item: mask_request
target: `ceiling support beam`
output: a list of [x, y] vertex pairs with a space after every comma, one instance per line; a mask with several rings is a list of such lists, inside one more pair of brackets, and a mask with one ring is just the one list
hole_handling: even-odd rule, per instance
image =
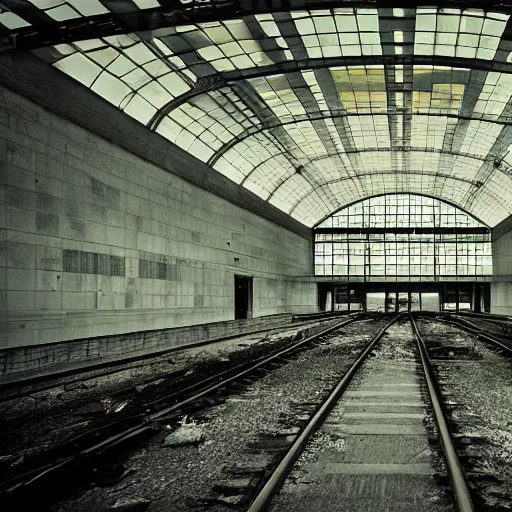
[[226, 85], [220, 74], [207, 77], [199, 78], [194, 87], [188, 91], [174, 98], [155, 113], [146, 126], [151, 130], [155, 131], [166, 116], [172, 111], [195, 97], [221, 88]]
[[[481, 188], [481, 183], [447, 174], [437, 173], [426, 173], [422, 171], [414, 171], [408, 170], [407, 172], [401, 173], [392, 170], [374, 173], [360, 173], [358, 177], [382, 175], [395, 177], [399, 176], [404, 178], [408, 175], [417, 175], [458, 182], [471, 184], [477, 190]], [[453, 205], [469, 214], [481, 223], [486, 224], [481, 219], [477, 219], [474, 214], [469, 212], [466, 205], [455, 203], [446, 199], [441, 196], [434, 196], [430, 194], [423, 194], [419, 192], [407, 192], [436, 198]], [[317, 188], [325, 187], [333, 183], [337, 183], [353, 179], [352, 175], [339, 179], [327, 181], [318, 186]], [[288, 213], [292, 215], [301, 202], [312, 191], [307, 191], [296, 203]], [[362, 199], [375, 196], [387, 195], [385, 192], [378, 194], [374, 194], [370, 196], [366, 196], [351, 202], [344, 204], [342, 208], [358, 202]], [[494, 200], [499, 201], [498, 197], [488, 191], [488, 195], [492, 197]], [[336, 212], [331, 212], [316, 224], [318, 224]]]
[[[213, 167], [222, 156], [236, 145], [252, 135], [268, 130], [271, 130], [281, 126], [324, 119], [328, 119], [343, 118], [353, 116], [391, 116], [393, 115], [400, 116], [404, 115], [398, 112], [393, 114], [385, 113], [349, 113], [345, 112], [341, 113], [337, 112], [332, 114], [320, 113], [298, 120], [295, 119], [290, 121], [281, 122], [277, 125], [264, 125], [258, 130], [253, 130], [245, 132], [230, 141], [223, 146], [209, 159], [208, 164]], [[422, 113], [414, 113], [414, 115], [422, 116], [445, 117], [457, 119], [474, 120], [479, 120], [505, 126], [512, 126], [512, 121], [504, 120], [490, 120], [452, 114]], [[391, 148], [392, 151], [400, 151], [409, 150], [410, 148], [404, 146], [403, 148], [397, 147]]]
[[453, 68], [473, 69], [483, 71], [493, 71], [512, 74], [512, 64], [480, 59], [470, 59], [458, 57], [451, 57], [436, 55], [422, 56], [424, 55], [403, 54], [401, 55], [366, 55], [350, 57], [314, 58], [303, 59], [299, 61], [285, 61], [275, 65], [226, 72], [221, 75], [227, 81], [233, 81], [298, 71], [330, 67], [375, 65], [386, 66], [402, 65], [407, 66], [422, 65], [441, 66]]
[[[137, 9], [133, 3], [133, 9], [128, 6], [115, 12], [83, 18], [58, 21], [51, 19], [33, 19], [36, 15], [28, 2], [20, 0], [3, 0], [2, 4], [8, 9], [30, 21], [38, 25], [1, 33], [0, 36], [19, 49], [35, 49], [43, 46], [133, 32], [150, 31], [195, 23], [234, 19], [256, 14], [273, 13], [304, 9], [323, 9], [349, 7], [375, 8], [378, 4], [371, 0], [346, 1], [340, 0], [274, 0], [270, 2], [263, 0], [248, 1], [244, 0], [205, 1], [197, 0], [159, 0], [160, 7], [149, 9]], [[412, 8], [425, 5], [424, 0], [379, 0], [378, 8]], [[474, 0], [437, 0], [436, 5], [439, 7], [472, 8], [482, 9], [482, 3]], [[485, 3], [485, 9], [491, 11], [512, 14], [512, 2], [508, 0], [493, 0]], [[112, 2], [103, 1], [108, 6]]]

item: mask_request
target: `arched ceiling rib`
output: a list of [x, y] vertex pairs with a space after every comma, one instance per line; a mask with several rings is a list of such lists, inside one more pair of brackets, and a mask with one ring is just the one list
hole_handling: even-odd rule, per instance
[[[383, 203], [392, 206], [401, 203], [415, 204], [431, 208], [437, 206], [437, 211], [442, 210], [446, 214], [451, 213], [461, 217], [454, 222], [451, 220], [445, 223], [455, 228], [455, 223], [460, 227], [482, 228], [486, 233], [488, 227], [466, 210], [462, 209], [457, 205], [447, 200], [441, 200], [436, 197], [424, 194], [418, 195], [409, 193], [405, 194], [398, 193], [392, 196], [381, 194], [377, 194], [348, 204], [320, 220], [313, 228], [318, 229], [320, 234], [324, 228], [328, 230], [347, 227], [352, 227], [345, 215], [351, 211], [358, 215], [361, 211], [361, 206], [368, 206], [373, 207], [377, 206], [377, 209], [372, 208], [374, 214], [378, 212], [379, 208]], [[385, 219], [375, 217], [375, 223], [369, 222], [367, 227], [378, 227], [384, 225], [388, 227], [396, 226], [401, 223], [399, 219], [392, 219], [389, 226]], [[402, 196], [405, 200], [405, 196], [410, 196], [402, 203]], [[414, 222], [417, 226], [422, 223]], [[351, 209], [356, 206], [356, 210]]]
[[[270, 200], [270, 204], [277, 204], [278, 197], [283, 201], [290, 197], [294, 197], [298, 189], [306, 190], [289, 213], [295, 218], [306, 218], [309, 225], [313, 225], [332, 212], [348, 204], [374, 195], [406, 192], [429, 195], [453, 203], [467, 211], [479, 219], [492, 218], [495, 214], [495, 205], [504, 200], [506, 209], [512, 207], [511, 201], [504, 189], [495, 182], [489, 191], [458, 178], [444, 175], [438, 176], [405, 173], [401, 175], [391, 172], [379, 174], [370, 173], [360, 177], [357, 183], [349, 178], [326, 183], [317, 188], [307, 187], [296, 179], [292, 181], [286, 186], [280, 188], [275, 201]], [[477, 190], [478, 200], [476, 205], [467, 205], [463, 203], [463, 198], [467, 191], [473, 188]]]
[[[509, 19], [512, 5], [502, 3], [493, 11], [479, 11], [474, 2], [439, 2], [447, 7], [416, 7], [416, 3], [361, 2], [359, 6], [326, 2], [321, 8], [235, 15], [231, 7], [244, 10], [237, 2], [226, 4], [224, 17], [203, 6], [184, 8], [192, 22], [162, 21], [165, 9], [157, 0], [128, 0], [116, 3], [103, 0], [27, 0], [22, 11], [19, 2], [3, 2], [11, 12], [0, 13], [0, 35], [11, 32], [22, 47], [42, 37], [40, 28], [60, 23], [61, 41], [75, 39], [71, 33], [75, 19], [97, 22], [97, 38], [38, 48], [35, 53], [145, 125], [307, 225], [314, 224], [321, 209], [338, 208], [345, 202], [386, 191], [428, 193], [454, 202], [492, 226], [512, 213], [511, 151], [512, 137], [512, 24]], [[115, 22], [135, 26], [152, 13], [152, 32], [120, 34], [131, 30], [114, 29]], [[291, 9], [308, 5], [290, 0]], [[111, 27], [100, 26], [99, 15]], [[209, 22], [199, 22], [197, 16], [209, 17]]]
[[[235, 19], [249, 15], [277, 13], [284, 11], [313, 8], [318, 9], [340, 8], [344, 2], [339, 0], [273, 0], [273, 2], [246, 2], [242, 0], [228, 0], [221, 2], [207, 2], [201, 0], [3, 0], [0, 18], [0, 42], [6, 45], [11, 44], [22, 49], [32, 49], [47, 45], [99, 37], [104, 37], [139, 31], [153, 31], [168, 27], [196, 23]], [[393, 9], [403, 9], [407, 12], [425, 4], [424, 0], [366, 0], [357, 2], [349, 2], [349, 7], [379, 7], [384, 15], [393, 13]], [[481, 8], [483, 3], [473, 0], [439, 0], [435, 3], [440, 7], [451, 8]], [[486, 8], [490, 11], [507, 14], [512, 13], [512, 1], [493, 0], [486, 2]]]

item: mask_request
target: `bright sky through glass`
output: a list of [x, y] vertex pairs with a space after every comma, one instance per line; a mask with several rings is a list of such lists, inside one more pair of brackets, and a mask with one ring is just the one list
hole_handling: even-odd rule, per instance
[[404, 279], [411, 280], [441, 280], [456, 277], [465, 278], [492, 274], [492, 247], [489, 230], [468, 214], [451, 205], [429, 197], [406, 194], [394, 194], [370, 198], [342, 209], [319, 224], [315, 233], [315, 274], [319, 276], [338, 276], [358, 281], [375, 281]]

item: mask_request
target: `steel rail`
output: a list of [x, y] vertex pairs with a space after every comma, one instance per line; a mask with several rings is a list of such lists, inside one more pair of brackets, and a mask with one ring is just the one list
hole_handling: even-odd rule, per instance
[[474, 506], [469, 491], [463, 470], [451, 437], [437, 391], [432, 376], [431, 364], [424, 341], [421, 336], [413, 316], [409, 315], [411, 325], [417, 342], [428, 392], [433, 409], [434, 416], [445, 457], [448, 469], [449, 475], [459, 512], [474, 512]]
[[470, 333], [474, 335], [478, 338], [497, 346], [512, 356], [512, 347], [506, 345], [493, 336], [485, 333], [480, 329], [476, 326], [474, 326], [467, 321], [459, 318], [451, 317], [440, 319], [440, 321], [455, 325], [457, 327]]
[[[209, 382], [217, 380], [225, 375], [231, 374], [238, 368], [242, 368], [247, 367], [247, 361], [233, 366], [223, 371], [190, 385], [185, 388], [161, 398], [147, 402], [144, 405], [148, 407], [168, 400], [174, 396], [183, 394], [199, 387], [203, 386]], [[357, 320], [358, 314], [352, 317], [351, 314], [342, 316], [349, 319], [344, 323], [339, 325], [338, 328]], [[307, 339], [303, 340], [297, 343], [301, 344], [305, 341], [312, 341], [317, 336], [321, 336], [323, 332], [316, 335], [313, 335]], [[287, 324], [282, 328], [284, 329], [288, 327], [295, 327], [300, 324], [294, 323], [296, 324]], [[316, 320], [321, 322], [326, 321], [333, 320], [333, 317], [324, 319], [320, 318]], [[257, 362], [270, 356], [261, 356], [254, 361]], [[287, 348], [292, 349], [298, 345], [293, 345]], [[269, 330], [277, 330], [275, 329], [266, 329]]]
[[296, 462], [306, 447], [312, 435], [317, 432], [328, 416], [351, 381], [356, 372], [366, 359], [374, 347], [382, 337], [389, 327], [395, 323], [404, 313], [400, 313], [379, 332], [359, 355], [352, 365], [325, 400], [322, 405], [310, 420], [295, 441], [256, 497], [252, 502], [247, 512], [262, 512], [267, 510], [273, 497], [281, 487]]
[[471, 311], [460, 311], [458, 312], [450, 312], [446, 314], [450, 314], [448, 315], [467, 317], [478, 319], [485, 320], [496, 323], [501, 323], [511, 325], [512, 323], [512, 317], [506, 315], [486, 313], [478, 313]]
[[[342, 328], [351, 323], [360, 320], [361, 315], [356, 315], [323, 330], [267, 356], [260, 357], [255, 363], [231, 376], [211, 385], [171, 406], [144, 417], [141, 422], [98, 442], [93, 445], [82, 449], [76, 454], [52, 464], [47, 464], [42, 467], [31, 470], [24, 474], [13, 478], [0, 484], [0, 494], [10, 494], [26, 486], [34, 483], [44, 477], [91, 456], [100, 454], [109, 448], [118, 445], [124, 441], [152, 429], [151, 422], [160, 419], [166, 415], [177, 411], [183, 407], [200, 399], [232, 382], [252, 373], [257, 369], [272, 361], [278, 359], [287, 354], [316, 339]], [[185, 390], [192, 389], [212, 380], [211, 376], [198, 383], [191, 386]], [[242, 365], [238, 365], [221, 373], [220, 376], [231, 373]]]
[[232, 376], [201, 391], [177, 404], [171, 406], [149, 416], [149, 420], [156, 420], [168, 413], [172, 412], [189, 403], [199, 399], [208, 394], [250, 373], [269, 362], [293, 351], [299, 347], [314, 340], [315, 339], [339, 329], [357, 320], [357, 316], [350, 319], [330, 327], [322, 331], [281, 350], [262, 359], [256, 363]]
[[[326, 329], [264, 358], [249, 367], [244, 369], [233, 375], [218, 382], [175, 404], [150, 415], [145, 418], [145, 422], [155, 421], [182, 408], [183, 407], [200, 399], [221, 388], [230, 383], [250, 374], [260, 367], [293, 351], [301, 346], [314, 340], [315, 339], [339, 329], [357, 320], [356, 316]], [[148, 429], [148, 425], [138, 425], [82, 451], [82, 454], [87, 455], [109, 447], [113, 444], [119, 444], [126, 437], [131, 437]], [[225, 373], [231, 373], [228, 369]], [[205, 380], [210, 381], [211, 377]], [[197, 387], [195, 385], [190, 387]]]

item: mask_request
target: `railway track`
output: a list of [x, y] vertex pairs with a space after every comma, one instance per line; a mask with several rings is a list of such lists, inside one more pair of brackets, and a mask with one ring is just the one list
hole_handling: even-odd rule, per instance
[[210, 396], [233, 385], [243, 385], [280, 366], [286, 364], [289, 358], [312, 347], [326, 336], [363, 317], [356, 315], [327, 328], [314, 335], [292, 344], [273, 353], [235, 366], [181, 390], [148, 402], [144, 406], [145, 412], [126, 417], [94, 428], [19, 465], [15, 474], [0, 484], [0, 502], [9, 510], [32, 510], [38, 499], [58, 492], [59, 487], [74, 485], [76, 481], [85, 479], [106, 461], [120, 451], [125, 451], [138, 445], [142, 441], [160, 432], [164, 426], [193, 411], [211, 404]]
[[[223, 399], [215, 393], [222, 391], [225, 396], [234, 395], [273, 370], [287, 364], [293, 356], [311, 348], [346, 325], [365, 318], [361, 316], [347, 319], [315, 335], [270, 354], [229, 369], [216, 376], [211, 376], [182, 390], [147, 402], [145, 412], [90, 430], [62, 446], [56, 447], [37, 460], [33, 460], [9, 480], [0, 484], [0, 502], [9, 510], [34, 510], [40, 496], [53, 494], [53, 488], [57, 494], [60, 487], [73, 487], [78, 482], [89, 482], [92, 474], [102, 473], [98, 469], [144, 445], [143, 441], [161, 432], [165, 425], [173, 424], [185, 414], [193, 414]], [[388, 375], [389, 380], [383, 389], [406, 376], [406, 386], [416, 386], [411, 403], [396, 403], [389, 393], [391, 404], [360, 402], [358, 406], [349, 404], [357, 412], [348, 417], [362, 417], [369, 411], [377, 411], [372, 422], [383, 421], [384, 427], [388, 419], [386, 415], [392, 413], [403, 416], [405, 422], [417, 420], [420, 411], [433, 410], [432, 416], [421, 413], [422, 423], [428, 417], [434, 420], [447, 472], [436, 468], [419, 470], [449, 476], [458, 510], [474, 510], [464, 474], [453, 443], [436, 389], [428, 354], [413, 317], [409, 316], [410, 332], [399, 341], [413, 344], [415, 353], [402, 367], [399, 363], [391, 366], [395, 373]], [[408, 316], [403, 313], [396, 317], [372, 339], [323, 403], [308, 414], [313, 416], [290, 441], [291, 447], [282, 458], [280, 464], [254, 499], [254, 487], [246, 490], [246, 505], [252, 497], [249, 512], [271, 509], [280, 512], [311, 510], [307, 507], [283, 507], [281, 502], [274, 506], [273, 500], [280, 498], [279, 490], [287, 481], [301, 455], [307, 452], [316, 432], [339, 431], [340, 414], [334, 413], [354, 382], [364, 378], [365, 368], [373, 366], [378, 369], [376, 353], [387, 344], [391, 327]], [[428, 446], [427, 438], [433, 434], [422, 426], [416, 425], [410, 427]], [[389, 462], [390, 472], [401, 471], [396, 462]], [[408, 451], [397, 445], [394, 450], [397, 454]], [[358, 504], [352, 510], [371, 510], [371, 506], [364, 508]], [[485, 335], [482, 329], [474, 328], [473, 334]], [[420, 385], [412, 378], [413, 374], [421, 380]], [[458, 319], [450, 318], [451, 322], [458, 326]], [[330, 510], [331, 505], [324, 504], [323, 510]], [[458, 443], [460, 436], [456, 435], [457, 448], [461, 454]], [[408, 471], [414, 471], [413, 465], [406, 466]], [[493, 344], [502, 351], [508, 348]], [[435, 507], [429, 510], [449, 510]]]
[[495, 348], [500, 350], [509, 356], [512, 356], [512, 340], [500, 337], [493, 333], [491, 333], [474, 323], [464, 318], [456, 317], [452, 315], [447, 316], [436, 317], [437, 320], [457, 327], [477, 337], [477, 338], [486, 342]]
[[[395, 453], [408, 452], [404, 442], [408, 435], [428, 436], [423, 424], [423, 414], [395, 412], [389, 413], [371, 412], [385, 410], [408, 411], [417, 407], [424, 409], [426, 404], [416, 403], [422, 394], [420, 390], [424, 386], [436, 426], [457, 509], [466, 512], [474, 510], [466, 480], [451, 437], [436, 388], [426, 348], [413, 318], [409, 316], [412, 331], [409, 337], [409, 344], [414, 339], [414, 357], [409, 356], [401, 365], [397, 363], [393, 373], [375, 358], [370, 358], [378, 348], [386, 345], [387, 341], [380, 341], [404, 314], [395, 318], [372, 339], [299, 434], [279, 464], [251, 503], [248, 512], [271, 510], [282, 512], [294, 511], [335, 510], [343, 503], [343, 510], [380, 510], [390, 506], [386, 493], [393, 495], [393, 487], [386, 479], [390, 473], [402, 474], [406, 482], [409, 474], [411, 486], [429, 469], [426, 464], [396, 464]], [[354, 464], [349, 455], [355, 450], [357, 459], [357, 448], [327, 448], [315, 453], [312, 447], [315, 434], [331, 435], [334, 431], [337, 444], [342, 440], [344, 446], [358, 439], [358, 434], [366, 434], [366, 441], [385, 432], [393, 434], [394, 449], [388, 453], [388, 459], [377, 456], [378, 464]], [[350, 401], [340, 405], [340, 401], [355, 397], [359, 397], [355, 407], [362, 407], [362, 413], [352, 413], [351, 418], [359, 418], [360, 425], [347, 425], [347, 415], [344, 411]], [[368, 503], [364, 489], [359, 501], [351, 502], [355, 488], [364, 487], [364, 480], [374, 478], [369, 494], [377, 488], [373, 503]], [[387, 510], [418, 510], [420, 496], [405, 505]], [[374, 422], [394, 417], [398, 424], [384, 429]], [[351, 397], [346, 394], [353, 379], [360, 379]], [[394, 401], [391, 405], [379, 401], [379, 397]], [[420, 510], [447, 510], [441, 506]], [[432, 490], [428, 484], [423, 483], [427, 493]], [[374, 388], [380, 385], [389, 392]], [[315, 459], [315, 463], [307, 463], [310, 458]], [[303, 463], [296, 467], [300, 457]], [[397, 344], [408, 342], [402, 339]]]
[[506, 336], [502, 338], [502, 332], [487, 331], [494, 326], [470, 320], [469, 326], [464, 319], [450, 317], [448, 322], [436, 317], [431, 319], [419, 316], [418, 325], [424, 336], [439, 387], [442, 392], [450, 423], [450, 429], [454, 436], [458, 452], [470, 486], [476, 509], [491, 512], [512, 511], [512, 488], [510, 477], [512, 454], [512, 429], [512, 401], [510, 397], [510, 373], [512, 369], [511, 353]]

